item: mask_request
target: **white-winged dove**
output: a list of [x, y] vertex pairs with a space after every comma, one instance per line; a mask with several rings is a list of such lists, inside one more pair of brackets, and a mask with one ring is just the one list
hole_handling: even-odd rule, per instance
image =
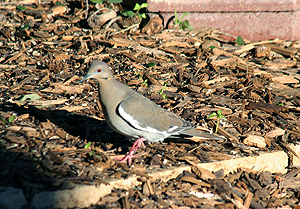
[[136, 139], [128, 155], [126, 155], [120, 162], [127, 162], [130, 164], [136, 150], [141, 146], [145, 147], [143, 141], [157, 142], [161, 141], [170, 136], [184, 134], [182, 135], [197, 136], [208, 139], [223, 140], [223, 138], [201, 131], [195, 129], [195, 125], [177, 116], [171, 112], [162, 108], [147, 98], [119, 82], [115, 79], [109, 67], [106, 63], [100, 61], [92, 64], [86, 76], [80, 81], [82, 82], [87, 79], [94, 78], [98, 81], [99, 87], [99, 95], [105, 119], [108, 125], [115, 131], [129, 138]]

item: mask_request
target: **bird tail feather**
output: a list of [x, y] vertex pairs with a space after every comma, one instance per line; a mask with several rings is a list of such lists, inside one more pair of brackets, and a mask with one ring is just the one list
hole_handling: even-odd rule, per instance
[[205, 139], [222, 140], [224, 140], [226, 139], [219, 136], [212, 134], [208, 133], [195, 129], [187, 129], [189, 130], [184, 130], [180, 132], [182, 134], [192, 136], [202, 137]]

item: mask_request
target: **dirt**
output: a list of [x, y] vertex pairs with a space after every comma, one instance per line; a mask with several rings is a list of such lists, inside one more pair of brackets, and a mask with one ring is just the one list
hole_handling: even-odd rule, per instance
[[[63, 1], [64, 6], [53, 2], [36, 3], [30, 2], [24, 6], [25, 10], [20, 10], [20, 3], [7, 2], [0, 5], [0, 103], [1, 130], [0, 149], [0, 185], [4, 187], [11, 186], [22, 189], [29, 206], [35, 205], [37, 196], [40, 192], [71, 191], [79, 185], [112, 185], [115, 180], [124, 181], [124, 185], [111, 188], [108, 195], [100, 195], [99, 200], [65, 207], [84, 208], [229, 208], [296, 208], [299, 203], [299, 165], [294, 165], [292, 160], [300, 158], [294, 148], [300, 138], [299, 41], [269, 40], [258, 42], [247, 42], [240, 47], [230, 35], [211, 28], [200, 28], [192, 31], [162, 28], [160, 19], [156, 16], [147, 25], [134, 18], [126, 18], [120, 15], [121, 6], [100, 4], [97, 21], [93, 15], [97, 10], [96, 5], [91, 3], [88, 10], [84, 1]], [[216, 132], [217, 117], [209, 117], [212, 113], [220, 111], [223, 116], [216, 133], [225, 138], [219, 141], [205, 140], [197, 137], [168, 139], [161, 143], [147, 143], [147, 147], [139, 150], [131, 166], [119, 163], [115, 158], [122, 158], [128, 151], [133, 142], [111, 130], [106, 124], [98, 97], [96, 81], [78, 82], [86, 73], [91, 63], [98, 60], [107, 62], [117, 79], [177, 115], [195, 124], [204, 131]], [[208, 169], [201, 168], [198, 164], [219, 162], [280, 152], [286, 153], [288, 161], [284, 172], [251, 167]], [[190, 170], [183, 170], [175, 177], [153, 177], [148, 172], [166, 172], [186, 165]], [[126, 185], [131, 177], [137, 177], [138, 183]], [[110, 17], [101, 21], [106, 11]]]

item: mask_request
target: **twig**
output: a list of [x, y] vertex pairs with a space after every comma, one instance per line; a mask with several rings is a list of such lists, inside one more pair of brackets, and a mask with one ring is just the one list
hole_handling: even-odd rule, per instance
[[120, 19], [122, 18], [119, 16], [117, 17], [116, 17], [110, 20], [107, 24], [105, 28], [106, 29], [108, 29], [111, 25], [111, 24]]
[[114, 35], [124, 32], [133, 28], [139, 26], [139, 23], [132, 25], [127, 28], [116, 32], [111, 34], [111, 36]]
[[86, 20], [88, 18], [88, 14], [89, 6], [88, 0], [86, 0], [86, 18], [85, 16]]
[[91, 19], [94, 15], [95, 15], [99, 13], [101, 11], [105, 9], [108, 9], [106, 8], [102, 8], [100, 9], [99, 9], [90, 16]]
[[287, 74], [296, 75], [300, 76], [299, 75], [298, 73], [291, 72], [285, 71], [287, 70], [274, 69], [262, 66], [258, 64], [254, 63], [250, 63], [248, 62], [249, 65], [255, 66], [261, 69], [275, 72], [279, 72]]

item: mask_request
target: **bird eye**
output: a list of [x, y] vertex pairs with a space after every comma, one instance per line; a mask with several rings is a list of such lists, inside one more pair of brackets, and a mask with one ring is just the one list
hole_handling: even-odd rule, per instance
[[103, 70], [100, 68], [96, 70], [98, 71], [97, 72], [99, 73]]

